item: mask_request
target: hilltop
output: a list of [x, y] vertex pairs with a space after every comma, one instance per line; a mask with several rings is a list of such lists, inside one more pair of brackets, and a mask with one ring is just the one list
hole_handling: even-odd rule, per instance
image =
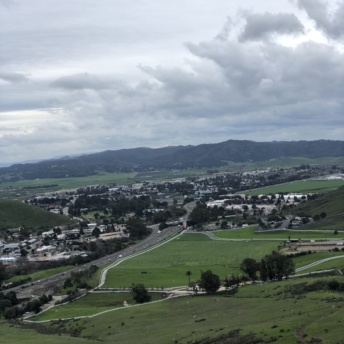
[[344, 157], [344, 141], [332, 141], [328, 140], [283, 142], [258, 142], [243, 140], [229, 140], [221, 143], [211, 144], [203, 144], [195, 146], [180, 146], [160, 148], [140, 148], [116, 150], [110, 150], [98, 153], [74, 157], [65, 157], [58, 159], [42, 161], [37, 163], [17, 164], [8, 167], [0, 168], [0, 181], [17, 181], [25, 179], [78, 177], [94, 175], [100, 172], [121, 172], [146, 171], [160, 169], [179, 169], [226, 166], [231, 162], [239, 163], [250, 162], [259, 162], [282, 158], [299, 157], [310, 159], [325, 157]]
[[55, 214], [41, 208], [18, 201], [5, 199], [0, 199], [0, 229], [12, 228], [19, 227], [34, 228], [47, 227], [51, 227], [68, 224], [71, 220], [67, 217], [62, 215]]

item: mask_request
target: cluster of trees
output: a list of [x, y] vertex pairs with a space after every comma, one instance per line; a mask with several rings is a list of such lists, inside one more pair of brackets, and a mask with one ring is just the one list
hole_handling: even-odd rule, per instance
[[11, 291], [5, 295], [0, 292], [0, 311], [6, 319], [14, 319], [23, 315], [24, 313], [29, 312], [39, 313], [42, 309], [41, 307], [52, 300], [52, 296], [43, 294], [38, 298], [32, 300], [20, 305], [15, 292]]
[[260, 272], [260, 276], [261, 280], [265, 281], [270, 280], [270, 281], [286, 279], [295, 271], [295, 267], [292, 258], [275, 251], [274, 250], [271, 254], [264, 256], [262, 260], [258, 263], [255, 259], [249, 258], [245, 258], [242, 262], [240, 266], [241, 271], [247, 274], [252, 280], [256, 280], [258, 271]]
[[91, 265], [90, 268], [77, 272], [72, 272], [70, 277], [69, 277], [65, 280], [63, 288], [65, 289], [70, 288], [74, 286], [76, 286], [76, 288], [85, 288], [87, 289], [92, 288], [87, 284], [86, 280], [90, 278], [97, 272], [98, 268], [99, 267], [95, 265]]
[[0, 314], [5, 315], [5, 312], [9, 309], [15, 306], [19, 303], [15, 292], [11, 291], [6, 294], [0, 292]]
[[188, 222], [190, 225], [197, 226], [202, 226], [202, 224], [212, 221], [217, 221], [219, 216], [223, 216], [226, 210], [222, 207], [218, 207], [216, 206], [211, 208], [207, 207], [206, 203], [199, 202], [198, 201], [196, 206], [192, 211], [189, 216]]
[[150, 302], [151, 300], [151, 296], [148, 291], [145, 287], [144, 284], [132, 284], [131, 291], [132, 296], [134, 301], [137, 303], [143, 303]]

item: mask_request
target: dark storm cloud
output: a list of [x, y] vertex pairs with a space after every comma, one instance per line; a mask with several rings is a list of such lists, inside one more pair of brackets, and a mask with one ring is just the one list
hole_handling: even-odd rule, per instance
[[245, 15], [246, 24], [242, 33], [239, 38], [243, 41], [250, 40], [259, 40], [268, 38], [272, 35], [279, 34], [294, 34], [303, 33], [304, 29], [303, 25], [297, 17], [293, 14], [282, 13], [276, 14], [272, 14], [267, 12], [263, 14], [249, 14]]

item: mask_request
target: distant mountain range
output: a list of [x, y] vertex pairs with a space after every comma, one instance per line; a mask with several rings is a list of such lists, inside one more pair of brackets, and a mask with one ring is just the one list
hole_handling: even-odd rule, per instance
[[153, 169], [179, 169], [209, 167], [209, 168], [223, 166], [230, 162], [260, 162], [276, 158], [301, 157], [309, 158], [332, 157], [344, 157], [344, 141], [321, 140], [313, 141], [271, 142], [257, 142], [245, 140], [229, 140], [224, 142], [215, 144], [203, 144], [195, 146], [177, 146], [153, 149], [149, 148], [141, 148], [114, 150], [110, 150], [98, 153], [73, 157], [64, 157], [59, 159], [47, 160], [35, 163], [15, 164], [9, 167], [0, 168], [0, 179], [13, 181], [23, 179], [74, 177], [92, 175], [102, 172], [116, 172], [145, 171]]

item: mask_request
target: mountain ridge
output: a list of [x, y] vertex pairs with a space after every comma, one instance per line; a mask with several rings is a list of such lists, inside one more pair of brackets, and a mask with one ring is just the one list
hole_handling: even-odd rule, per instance
[[332, 157], [344, 157], [344, 141], [335, 140], [295, 141], [284, 141], [258, 142], [247, 140], [229, 140], [219, 143], [182, 146], [171, 146], [160, 148], [150, 148], [144, 147], [115, 150], [107, 150], [99, 153], [85, 154], [74, 157], [69, 156], [65, 158], [46, 160], [34, 163], [18, 164], [0, 168], [0, 181], [15, 181], [23, 179], [75, 177], [92, 175], [102, 172], [118, 172], [145, 171], [153, 169], [168, 169], [205, 168], [225, 166], [229, 160], [237, 163], [266, 161], [272, 159], [286, 157], [302, 157], [309, 158]]

